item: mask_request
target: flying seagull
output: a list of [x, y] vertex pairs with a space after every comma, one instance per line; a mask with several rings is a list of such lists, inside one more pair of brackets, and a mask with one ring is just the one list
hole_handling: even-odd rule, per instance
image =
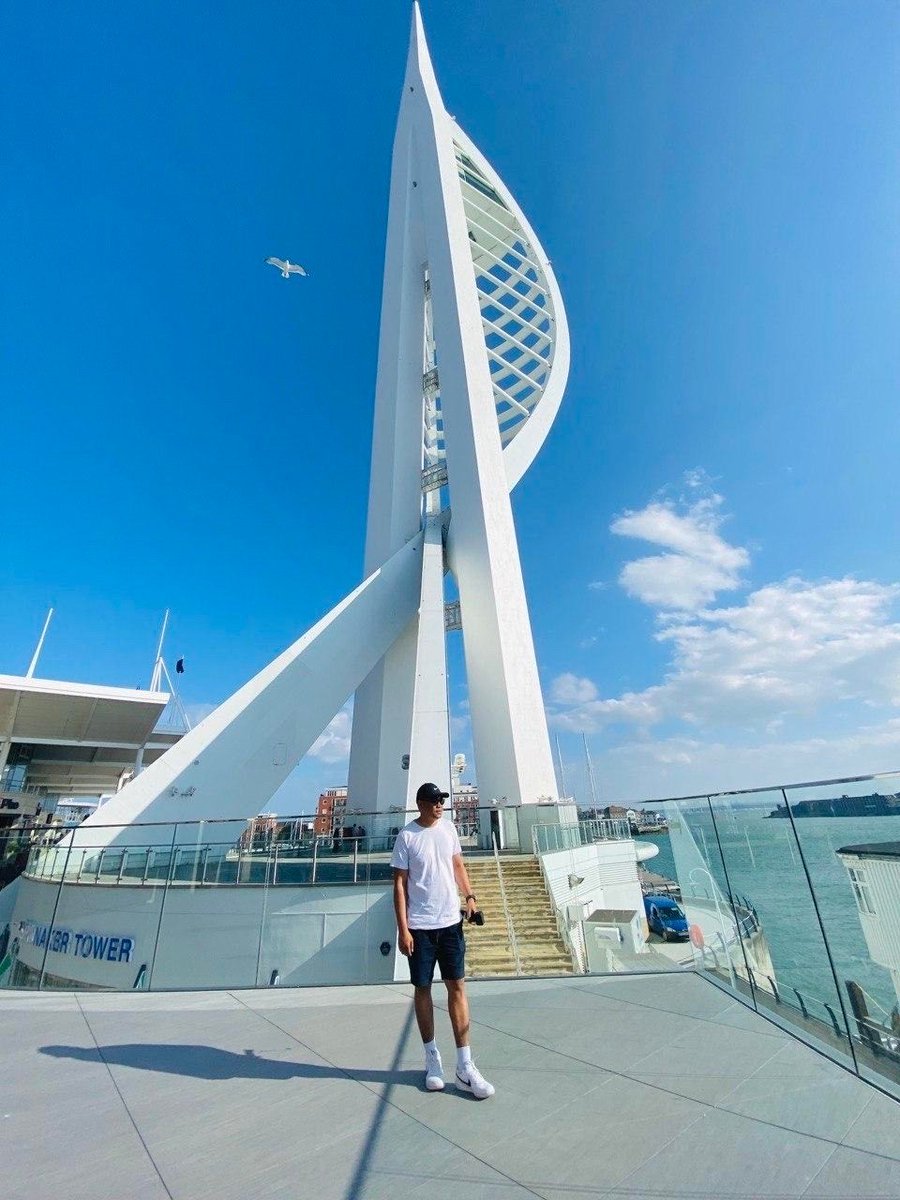
[[282, 260], [274, 256], [267, 258], [266, 263], [277, 267], [281, 272], [283, 278], [289, 278], [290, 275], [295, 274], [306, 276], [308, 275], [307, 270], [298, 264], [291, 263], [290, 260]]

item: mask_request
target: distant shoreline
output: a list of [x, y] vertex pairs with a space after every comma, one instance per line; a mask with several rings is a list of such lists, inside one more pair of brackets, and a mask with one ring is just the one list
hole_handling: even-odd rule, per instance
[[875, 816], [900, 816], [900, 796], [874, 793], [866, 796], [844, 796], [831, 798], [798, 801], [790, 806], [790, 814], [787, 805], [779, 805], [767, 814], [767, 818], [787, 819], [791, 816], [798, 818], [820, 817], [833, 818], [853, 818]]

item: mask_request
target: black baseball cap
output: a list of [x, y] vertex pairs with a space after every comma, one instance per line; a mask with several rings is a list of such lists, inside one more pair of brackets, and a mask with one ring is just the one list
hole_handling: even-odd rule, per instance
[[438, 800], [443, 800], [449, 798], [449, 793], [441, 791], [439, 787], [434, 783], [428, 782], [421, 785], [418, 789], [416, 795], [416, 803], [432, 803]]

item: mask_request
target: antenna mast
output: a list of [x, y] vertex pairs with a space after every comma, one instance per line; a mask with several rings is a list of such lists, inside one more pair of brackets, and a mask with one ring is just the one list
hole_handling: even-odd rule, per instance
[[43, 646], [46, 635], [52, 618], [54, 614], [54, 608], [50, 607], [38, 642], [26, 674], [26, 678], [31, 678], [34, 674]]
[[597, 796], [595, 780], [592, 762], [585, 733], [583, 733], [583, 741], [587, 770], [588, 779], [592, 803], [592, 807], [596, 812], [597, 806]]
[[159, 638], [153, 669], [149, 686], [151, 691], [157, 691], [160, 689], [163, 666], [162, 654], [165, 637], [170, 614], [168, 607], [165, 612]]
[[559, 738], [558, 733], [555, 738], [558, 766], [559, 768], [561, 799], [567, 799], [568, 797], [564, 766], [560, 748]]

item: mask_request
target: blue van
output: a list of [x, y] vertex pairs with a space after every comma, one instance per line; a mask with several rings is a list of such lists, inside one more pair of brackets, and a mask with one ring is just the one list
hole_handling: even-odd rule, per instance
[[674, 940], [687, 940], [689, 936], [689, 927], [685, 914], [679, 905], [672, 897], [660, 895], [649, 895], [644, 897], [644, 908], [650, 930], [665, 941]]

